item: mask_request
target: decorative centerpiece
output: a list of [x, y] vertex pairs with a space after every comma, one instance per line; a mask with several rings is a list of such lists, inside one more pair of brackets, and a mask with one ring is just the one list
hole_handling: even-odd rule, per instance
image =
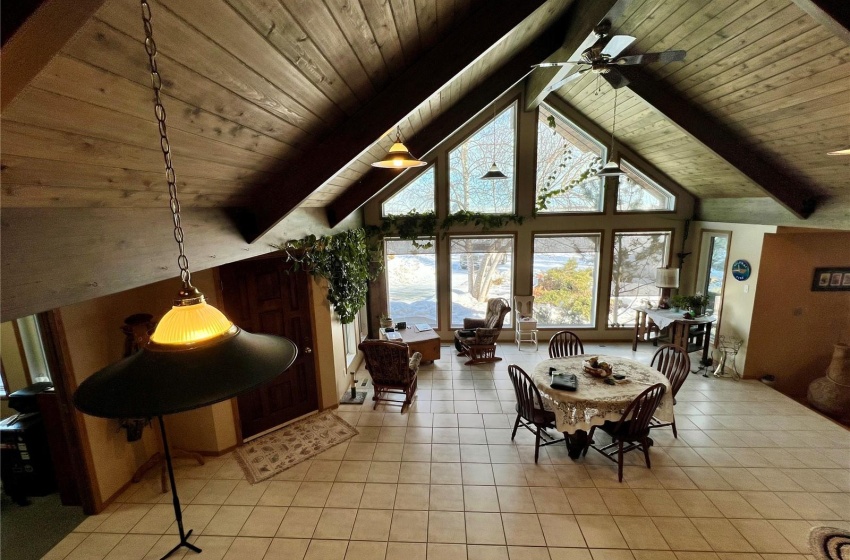
[[591, 356], [583, 364], [584, 371], [593, 376], [599, 378], [606, 378], [612, 374], [612, 366], [606, 362], [599, 362], [597, 356]]

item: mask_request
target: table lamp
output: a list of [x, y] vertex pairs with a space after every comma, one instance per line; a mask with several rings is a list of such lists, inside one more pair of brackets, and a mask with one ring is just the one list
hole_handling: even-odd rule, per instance
[[658, 306], [659, 309], [670, 309], [669, 301], [671, 294], [671, 289], [679, 287], [679, 269], [675, 268], [657, 267], [655, 286], [661, 289], [661, 293]]

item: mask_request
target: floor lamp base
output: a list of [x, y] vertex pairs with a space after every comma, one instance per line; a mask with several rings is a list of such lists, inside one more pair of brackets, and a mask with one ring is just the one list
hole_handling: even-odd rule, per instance
[[180, 542], [160, 559], [164, 560], [169, 557], [182, 547], [184, 547], [197, 553], [201, 552], [200, 548], [187, 541], [192, 533], [191, 528], [188, 532], [184, 532], [181, 507], [177, 493], [171, 454], [167, 439], [164, 422], [162, 416], [158, 416], [163, 443], [167, 469], [169, 480], [171, 487], [173, 504], [180, 537]]
[[173, 548], [160, 559], [164, 560], [169, 557], [176, 552], [182, 547], [185, 547], [194, 552], [199, 553], [201, 552], [201, 549], [189, 542], [188, 543], [188, 538], [192, 535], [192, 530], [190, 530], [181, 538], [181, 542]]

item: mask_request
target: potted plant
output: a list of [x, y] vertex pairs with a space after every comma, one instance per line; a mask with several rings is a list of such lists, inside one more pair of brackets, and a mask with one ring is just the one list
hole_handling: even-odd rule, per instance
[[686, 306], [687, 302], [687, 296], [677, 294], [670, 298], [670, 303], [672, 308], [674, 312], [680, 312], [682, 308]]
[[697, 292], [694, 296], [686, 296], [686, 303], [683, 307], [691, 311], [694, 317], [703, 315], [709, 300], [709, 296]]

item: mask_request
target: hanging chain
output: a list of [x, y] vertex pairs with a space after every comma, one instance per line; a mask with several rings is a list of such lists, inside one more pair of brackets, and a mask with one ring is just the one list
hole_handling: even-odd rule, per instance
[[166, 125], [166, 114], [161, 97], [162, 80], [158, 71], [156, 59], [157, 49], [153, 36], [150, 5], [147, 0], [141, 0], [141, 8], [145, 34], [145, 48], [148, 55], [151, 75], [151, 83], [154, 94], [155, 108], [155, 115], [158, 122], [161, 150], [164, 158], [166, 177], [170, 199], [169, 203], [174, 225], [174, 238], [178, 245], [179, 255], [177, 260], [184, 288], [191, 287], [191, 277], [188, 260], [184, 253], [184, 233], [181, 225], [180, 206], [177, 196], [176, 176], [172, 164], [172, 160]]

